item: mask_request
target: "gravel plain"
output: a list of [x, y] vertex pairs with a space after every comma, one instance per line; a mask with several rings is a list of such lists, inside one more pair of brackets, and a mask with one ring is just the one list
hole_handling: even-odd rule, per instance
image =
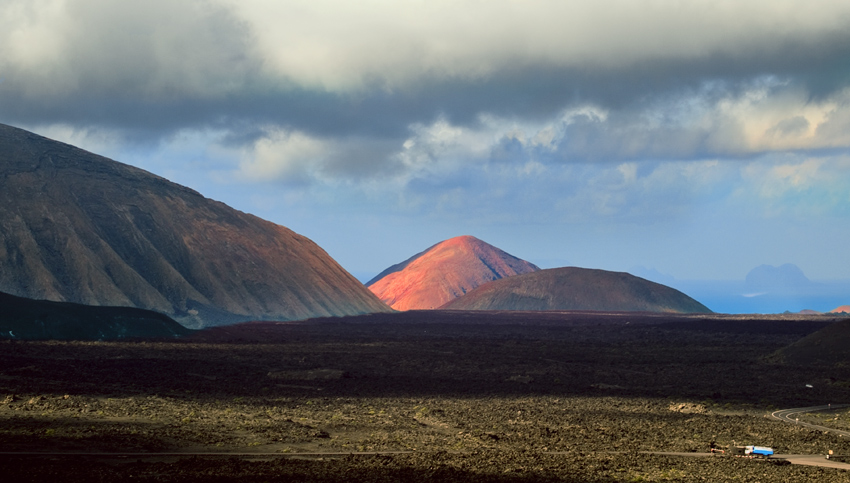
[[[770, 354], [830, 322], [822, 318], [665, 317], [615, 314], [476, 314], [447, 312], [413, 313], [304, 322], [251, 324], [203, 331], [183, 340], [103, 342], [0, 341], [0, 465], [13, 481], [110, 481], [131, 476], [135, 481], [648, 481], [849, 481], [848, 471], [718, 455], [700, 457], [654, 454], [659, 452], [706, 454], [712, 441], [718, 447], [758, 443], [787, 454], [850, 454], [850, 443], [834, 435], [790, 425], [768, 417], [775, 409], [850, 402], [850, 369], [843, 367], [801, 367], [779, 363]], [[828, 427], [850, 427], [850, 411], [806, 415], [806, 419]]]

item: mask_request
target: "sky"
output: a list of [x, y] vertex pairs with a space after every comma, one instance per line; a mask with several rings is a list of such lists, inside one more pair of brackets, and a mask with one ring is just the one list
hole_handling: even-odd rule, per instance
[[45, 135], [147, 170], [233, 206], [288, 227], [314, 240], [361, 281], [446, 238], [470, 234], [544, 268], [567, 266], [652, 272], [677, 280], [742, 280], [755, 266], [793, 263], [811, 280], [850, 280], [850, 2], [807, 0], [575, 0], [363, 0], [356, 2], [325, 0], [146, 0], [0, 0], [0, 121]]

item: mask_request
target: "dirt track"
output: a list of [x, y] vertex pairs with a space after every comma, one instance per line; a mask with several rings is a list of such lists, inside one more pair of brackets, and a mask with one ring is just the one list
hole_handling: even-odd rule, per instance
[[87, 452], [177, 452], [256, 453], [412, 451], [389, 455], [330, 456], [322, 458], [171, 457], [162, 459], [0, 456], [2, 468], [21, 481], [39, 481], [61, 474], [64, 481], [109, 481], [131, 474], [138, 479], [315, 481], [399, 481], [736, 481], [847, 481], [845, 471], [732, 458], [688, 458], [647, 454], [642, 451], [707, 452], [710, 442], [767, 445], [784, 454], [850, 454], [850, 444], [836, 436], [771, 420], [768, 414], [780, 408], [850, 401], [850, 371], [842, 368], [817, 369], [760, 362], [762, 357], [822, 326], [821, 319], [753, 320], [573, 314], [520, 315], [449, 313], [414, 314], [329, 320], [310, 324], [260, 324], [200, 333], [192, 340], [155, 342], [0, 342], [0, 451]]

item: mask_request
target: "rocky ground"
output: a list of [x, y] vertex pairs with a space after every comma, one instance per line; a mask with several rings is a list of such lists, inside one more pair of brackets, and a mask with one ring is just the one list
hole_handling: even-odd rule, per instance
[[[652, 452], [708, 453], [709, 445], [754, 444], [771, 446], [779, 453], [850, 455], [850, 444], [841, 438], [769, 419], [772, 409], [850, 402], [850, 369], [803, 367], [779, 364], [764, 357], [824, 325], [824, 319], [740, 319], [601, 316], [490, 316], [440, 312], [381, 318], [331, 319], [310, 324], [258, 324], [207, 331], [184, 340], [117, 342], [0, 342], [0, 453], [0, 468], [15, 481], [109, 481], [130, 477], [139, 481], [625, 481], [848, 481], [850, 474], [841, 470], [721, 456], [702, 457], [648, 454]], [[846, 410], [805, 417], [827, 427], [850, 427], [850, 414]], [[201, 456], [178, 456], [173, 453], [205, 453]]]

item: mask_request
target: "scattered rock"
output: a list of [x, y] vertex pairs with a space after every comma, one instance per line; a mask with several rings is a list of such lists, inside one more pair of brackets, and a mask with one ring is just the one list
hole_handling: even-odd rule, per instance
[[694, 403], [685, 402], [681, 403], [674, 403], [669, 406], [669, 410], [675, 412], [687, 414], [706, 414], [710, 412], [704, 405]]

